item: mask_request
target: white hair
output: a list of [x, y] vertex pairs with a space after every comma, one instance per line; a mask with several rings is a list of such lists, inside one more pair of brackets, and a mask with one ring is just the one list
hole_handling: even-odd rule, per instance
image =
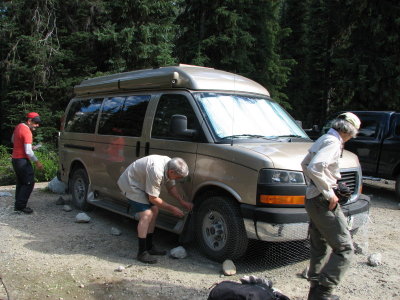
[[174, 158], [172, 158], [168, 163], [168, 170], [172, 170], [173, 171], [178, 175], [184, 177], [188, 176], [189, 172], [189, 169], [186, 163], [182, 158], [176, 157]]
[[350, 134], [353, 138], [357, 136], [358, 131], [353, 124], [352, 124], [344, 119], [340, 118], [333, 119], [331, 127], [336, 130], [336, 131], [345, 133]]

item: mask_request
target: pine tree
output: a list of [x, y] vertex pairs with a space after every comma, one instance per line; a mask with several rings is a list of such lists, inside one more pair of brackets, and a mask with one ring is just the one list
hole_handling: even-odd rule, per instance
[[[54, 72], [54, 63], [57, 59], [59, 54], [59, 44], [57, 30], [57, 21], [55, 7], [55, 1], [35, 1], [17, 0], [8, 3], [2, 2], [1, 13], [1, 38], [2, 42], [1, 51], [1, 101], [0, 106], [2, 110], [0, 116], [2, 136], [2, 142], [8, 143], [13, 127], [20, 121], [24, 119], [25, 112], [32, 110], [40, 111], [45, 118], [52, 119], [51, 104], [48, 100], [47, 88], [51, 83]], [[56, 136], [56, 128], [45, 125], [41, 132], [49, 139]]]
[[181, 28], [182, 32], [178, 38], [176, 50], [178, 56], [181, 62], [212, 67], [228, 71], [245, 73], [252, 69], [248, 55], [249, 49], [253, 47], [254, 39], [248, 31], [248, 25], [246, 12], [252, 1], [244, 1], [224, 0], [220, 1], [204, 0], [197, 1], [191, 0], [186, 0], [183, 12], [178, 18], [177, 23]]
[[344, 26], [342, 26], [343, 35], [347, 40], [338, 52], [335, 61], [337, 100], [337, 109], [378, 110], [398, 110], [400, 106], [400, 71], [398, 67], [400, 60], [400, 54], [398, 50], [400, 45], [400, 4], [393, 1], [354, 0], [350, 2], [346, 10]]
[[99, 30], [95, 32], [102, 49], [109, 46], [107, 53], [106, 65], [109, 69], [122, 71], [175, 64], [176, 61], [173, 55], [173, 49], [175, 45], [175, 38], [178, 28], [174, 23], [179, 7], [179, 1], [167, 0], [160, 1], [144, 0], [139, 1], [135, 0], [125, 0], [121, 1], [116, 1], [106, 2], [109, 17]]
[[188, 63], [213, 67], [241, 74], [257, 81], [269, 89], [275, 99], [283, 101], [287, 98], [281, 91], [286, 83], [289, 69], [287, 61], [282, 60], [278, 52], [280, 39], [285, 33], [279, 26], [279, 1], [268, 1], [254, 0], [242, 1], [226, 0], [220, 1], [202, 0], [198, 1], [185, 0], [185, 9], [177, 21], [183, 31], [177, 42], [177, 54], [181, 61]]
[[308, 115], [309, 111], [307, 106], [310, 101], [309, 94], [310, 89], [309, 74], [309, 60], [310, 56], [309, 51], [309, 10], [310, 0], [301, 1], [288, 0], [282, 5], [281, 24], [281, 28], [286, 28], [290, 30], [288, 36], [281, 41], [281, 54], [284, 59], [293, 59], [293, 65], [291, 69], [287, 86], [284, 90], [288, 97], [288, 101], [292, 107], [291, 113], [295, 118], [303, 121], [303, 125], [307, 127], [312, 126], [312, 121]]

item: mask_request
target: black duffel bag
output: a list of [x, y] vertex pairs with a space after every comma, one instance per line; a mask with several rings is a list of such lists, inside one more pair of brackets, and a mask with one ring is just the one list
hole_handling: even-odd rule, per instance
[[263, 284], [244, 284], [231, 281], [223, 281], [218, 284], [211, 290], [207, 300], [278, 300], [280, 299], [285, 300], [290, 300], [287, 297], [279, 293], [273, 291], [273, 289], [267, 285]]

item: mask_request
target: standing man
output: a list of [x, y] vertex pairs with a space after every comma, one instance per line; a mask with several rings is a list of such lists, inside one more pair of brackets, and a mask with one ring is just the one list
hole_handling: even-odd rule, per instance
[[[308, 276], [310, 283], [310, 288], [308, 300], [338, 300], [338, 296], [332, 294], [333, 289], [338, 285], [349, 266], [354, 250], [351, 236], [347, 226], [346, 219], [338, 202], [338, 198], [333, 191], [337, 186], [337, 180], [340, 179], [339, 160], [342, 154], [344, 143], [357, 135], [361, 123], [358, 117], [352, 113], [348, 112], [339, 115], [332, 123], [331, 129], [314, 143], [302, 163], [302, 168], [308, 183], [306, 194], [305, 208], [310, 219], [310, 231], [311, 255]], [[325, 264], [328, 246], [332, 247], [332, 252]]]
[[118, 185], [121, 190], [128, 199], [133, 213], [139, 213], [139, 220], [137, 229], [138, 233], [139, 248], [137, 256], [138, 260], [145, 263], [154, 263], [158, 262], [154, 255], [165, 255], [166, 251], [158, 249], [154, 246], [152, 241], [157, 217], [160, 208], [166, 209], [174, 215], [178, 217], [184, 217], [183, 211], [177, 207], [169, 204], [162, 200], [159, 196], [162, 184], [166, 186], [170, 195], [177, 199], [184, 208], [190, 211], [193, 207], [192, 203], [185, 201], [183, 197], [178, 193], [175, 181], [183, 178], [187, 176], [189, 172], [186, 162], [180, 158], [170, 158], [166, 156], [154, 155], [150, 155], [137, 160], [127, 167], [118, 180]]
[[16, 182], [15, 203], [14, 210], [17, 212], [22, 212], [26, 214], [30, 214], [34, 211], [29, 207], [26, 206], [34, 186], [34, 171], [31, 162], [32, 160], [38, 169], [43, 169], [43, 165], [38, 160], [33, 151], [32, 146], [33, 138], [32, 133], [39, 125], [41, 121], [39, 114], [35, 112], [31, 112], [26, 115], [26, 122], [18, 124], [14, 130], [12, 138], [13, 146], [12, 163], [16, 176]]

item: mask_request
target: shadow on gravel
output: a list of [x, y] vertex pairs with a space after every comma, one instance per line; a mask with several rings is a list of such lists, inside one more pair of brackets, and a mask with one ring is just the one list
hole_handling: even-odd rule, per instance
[[363, 193], [371, 197], [371, 204], [375, 207], [383, 208], [387, 209], [398, 210], [399, 208], [398, 206], [400, 202], [398, 200], [394, 191], [393, 186], [380, 184], [368, 183], [363, 183]]
[[[133, 265], [146, 266], [136, 260], [138, 246], [136, 230], [137, 222], [133, 220], [99, 208], [86, 212], [91, 218], [90, 223], [75, 223], [75, 216], [82, 211], [74, 209], [69, 212], [63, 211], [63, 205], [56, 205], [56, 201], [60, 196], [36, 187], [32, 194], [28, 204], [35, 212], [31, 215], [17, 214], [13, 212], [14, 196], [14, 189], [9, 189], [2, 189], [3, 192], [10, 192], [12, 196], [0, 197], [0, 230], [9, 229], [13, 231], [13, 237], [23, 243], [23, 247], [32, 251], [50, 255], [58, 255], [68, 259], [69, 255], [72, 259], [76, 255], [84, 255], [109, 262], [119, 266]], [[196, 250], [194, 245], [183, 245], [188, 251], [188, 258], [184, 260], [178, 260], [168, 257], [160, 257], [158, 267], [184, 272], [204, 274], [215, 273], [219, 271], [221, 265], [207, 259]], [[169, 250], [180, 245], [177, 235], [157, 228], [155, 232], [154, 242], [161, 248]], [[119, 237], [111, 234], [111, 227], [118, 228], [122, 233]], [[10, 252], [10, 257], [18, 255]]]
[[[139, 279], [133, 280], [124, 279], [124, 280], [113, 281], [102, 283], [95, 283], [91, 284], [86, 287], [93, 292], [93, 297], [98, 300], [106, 300], [110, 299], [110, 295], [112, 295], [112, 299], [126, 300], [130, 299], [153, 300], [188, 299], [192, 299], [200, 292], [195, 288], [188, 288], [183, 286], [178, 283], [177, 284], [171, 283], [167, 284], [164, 282], [158, 282], [157, 280], [151, 281]], [[151, 291], [151, 295], [149, 295], [149, 291]], [[173, 295], [176, 298], [172, 298]]]
[[[143, 265], [136, 260], [137, 244], [136, 232], [137, 222], [133, 220], [99, 208], [87, 213], [91, 218], [90, 223], [84, 224], [75, 223], [75, 217], [80, 211], [75, 209], [69, 213], [62, 210], [63, 205], [55, 205], [59, 195], [53, 194], [40, 189], [35, 189], [33, 193], [29, 204], [35, 211], [33, 215], [17, 215], [12, 212], [13, 197], [7, 197], [6, 203], [0, 203], [0, 221], [6, 223], [21, 232], [20, 239], [26, 239], [24, 246], [31, 250], [52, 255], [88, 255], [121, 265]], [[238, 273], [242, 273], [269, 270], [308, 259], [309, 255], [308, 242], [270, 243], [255, 241], [250, 241], [248, 250], [244, 257], [235, 262]], [[183, 245], [188, 250], [188, 257], [185, 262], [166, 257], [159, 260], [159, 266], [183, 272], [202, 273], [210, 273], [221, 272], [221, 264], [208, 259], [200, 253], [195, 242]], [[177, 235], [157, 228], [155, 234], [154, 241], [159, 246], [165, 249], [171, 249], [180, 245]], [[119, 236], [111, 235], [111, 227], [116, 227], [123, 233]], [[193, 266], [188, 270], [188, 265]]]

